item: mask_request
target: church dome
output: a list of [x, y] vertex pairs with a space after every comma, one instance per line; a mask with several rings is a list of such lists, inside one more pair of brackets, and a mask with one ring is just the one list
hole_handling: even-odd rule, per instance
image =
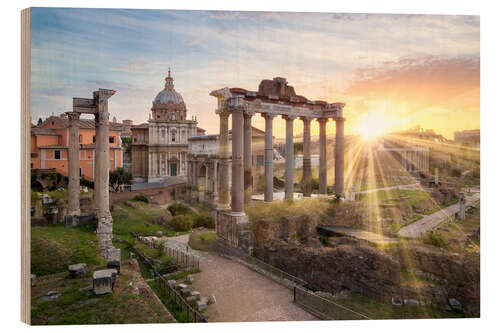
[[183, 104], [184, 102], [182, 97], [179, 93], [175, 91], [173, 82], [173, 78], [171, 77], [170, 68], [168, 74], [168, 77], [165, 78], [166, 83], [165, 84], [165, 88], [161, 91], [158, 93], [153, 102], [153, 104], [166, 104], [170, 102], [174, 103], [175, 104]]

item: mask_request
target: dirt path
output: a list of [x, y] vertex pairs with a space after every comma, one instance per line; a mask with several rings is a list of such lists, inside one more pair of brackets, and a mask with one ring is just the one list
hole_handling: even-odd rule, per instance
[[[432, 214], [428, 215], [421, 219], [415, 222], [400, 229], [397, 236], [404, 237], [415, 238], [424, 233], [435, 227], [451, 216], [452, 216], [459, 211], [459, 203], [458, 203], [440, 210]], [[471, 204], [480, 199], [480, 195], [478, 191], [477, 193], [473, 193], [465, 197], [466, 201], [466, 206]]]
[[[212, 252], [197, 252], [204, 258], [200, 262], [201, 273], [196, 274], [192, 289], [200, 291], [202, 296], [215, 295], [216, 299], [216, 304], [209, 305], [205, 313], [210, 322], [234, 322], [257, 321], [285, 321], [316, 320], [318, 319], [293, 303], [293, 296], [292, 291], [256, 272], [238, 263], [220, 256]], [[171, 238], [178, 242], [187, 242], [188, 235]]]

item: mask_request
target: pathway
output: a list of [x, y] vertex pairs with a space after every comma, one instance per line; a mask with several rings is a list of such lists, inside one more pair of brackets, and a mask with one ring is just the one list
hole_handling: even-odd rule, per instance
[[[459, 203], [451, 205], [432, 214], [424, 216], [423, 218], [415, 222], [400, 229], [397, 236], [403, 237], [414, 238], [426, 232], [435, 227], [451, 216], [455, 216], [455, 213], [459, 212]], [[481, 198], [479, 192], [472, 192], [465, 196], [466, 202], [466, 207], [470, 205]]]
[[[292, 291], [264, 276], [234, 261], [224, 258], [213, 252], [197, 252], [204, 260], [200, 261], [200, 273], [194, 275], [195, 281], [192, 286], [192, 290], [199, 290], [202, 296], [216, 295], [216, 304], [209, 305], [204, 314], [210, 322], [237, 322], [260, 321], [295, 321], [318, 320], [293, 302], [293, 295]], [[187, 243], [189, 236], [184, 235], [168, 239], [175, 241], [169, 243]]]

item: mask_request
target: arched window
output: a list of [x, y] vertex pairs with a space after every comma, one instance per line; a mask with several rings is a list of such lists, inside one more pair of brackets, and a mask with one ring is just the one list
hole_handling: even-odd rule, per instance
[[176, 133], [174, 130], [172, 133], [171, 141], [174, 142], [176, 141]]

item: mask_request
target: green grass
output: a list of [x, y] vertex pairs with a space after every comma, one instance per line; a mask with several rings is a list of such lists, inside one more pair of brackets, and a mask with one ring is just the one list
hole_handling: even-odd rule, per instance
[[[134, 293], [134, 286], [128, 285], [132, 280], [133, 274], [137, 274], [123, 267], [112, 294], [100, 295], [88, 294], [83, 288], [92, 285], [91, 271], [103, 268], [94, 266], [90, 269], [85, 278], [75, 279], [70, 279], [63, 273], [42, 277], [32, 289], [32, 301], [31, 316], [33, 325], [106, 324], [131, 323], [158, 323], [173, 322], [161, 306], [154, 301], [151, 294]], [[62, 294], [57, 300], [43, 300], [43, 295], [51, 289]]]
[[275, 201], [270, 203], [258, 202], [246, 207], [245, 211], [251, 222], [255, 222], [262, 218], [269, 217], [278, 218], [286, 216], [295, 216], [303, 214], [311, 215], [325, 212], [333, 204], [327, 200], [317, 199], [308, 199], [296, 201]]
[[463, 313], [446, 312], [443, 305], [434, 305], [412, 306], [413, 305], [394, 306], [391, 302], [383, 301], [372, 297], [364, 296], [353, 292], [348, 295], [335, 300], [335, 302], [355, 311], [363, 314], [372, 319], [389, 319], [432, 318], [457, 318], [464, 317]]
[[431, 200], [430, 196], [427, 192], [423, 191], [404, 190], [396, 189], [395, 190], [383, 191], [379, 191], [371, 193], [365, 193], [360, 195], [360, 200], [363, 202], [383, 204], [392, 204], [405, 203], [414, 206], [418, 206], [420, 202], [425, 201]]
[[156, 232], [161, 231], [164, 235], [169, 237], [183, 234], [183, 232], [176, 232], [163, 225], [152, 224], [153, 219], [162, 216], [166, 214], [166, 210], [158, 206], [141, 202], [123, 202], [116, 205], [115, 206], [112, 212], [113, 220], [113, 233], [120, 236], [130, 235], [130, 231], [142, 236], [151, 236], [156, 234]]
[[52, 226], [36, 227], [31, 227], [31, 272], [39, 276], [67, 271], [68, 265], [82, 262], [88, 265], [99, 265], [104, 263], [104, 259], [100, 255], [97, 243], [97, 238], [93, 232], [94, 226], [90, 225], [73, 228], [67, 228], [60, 224]]

